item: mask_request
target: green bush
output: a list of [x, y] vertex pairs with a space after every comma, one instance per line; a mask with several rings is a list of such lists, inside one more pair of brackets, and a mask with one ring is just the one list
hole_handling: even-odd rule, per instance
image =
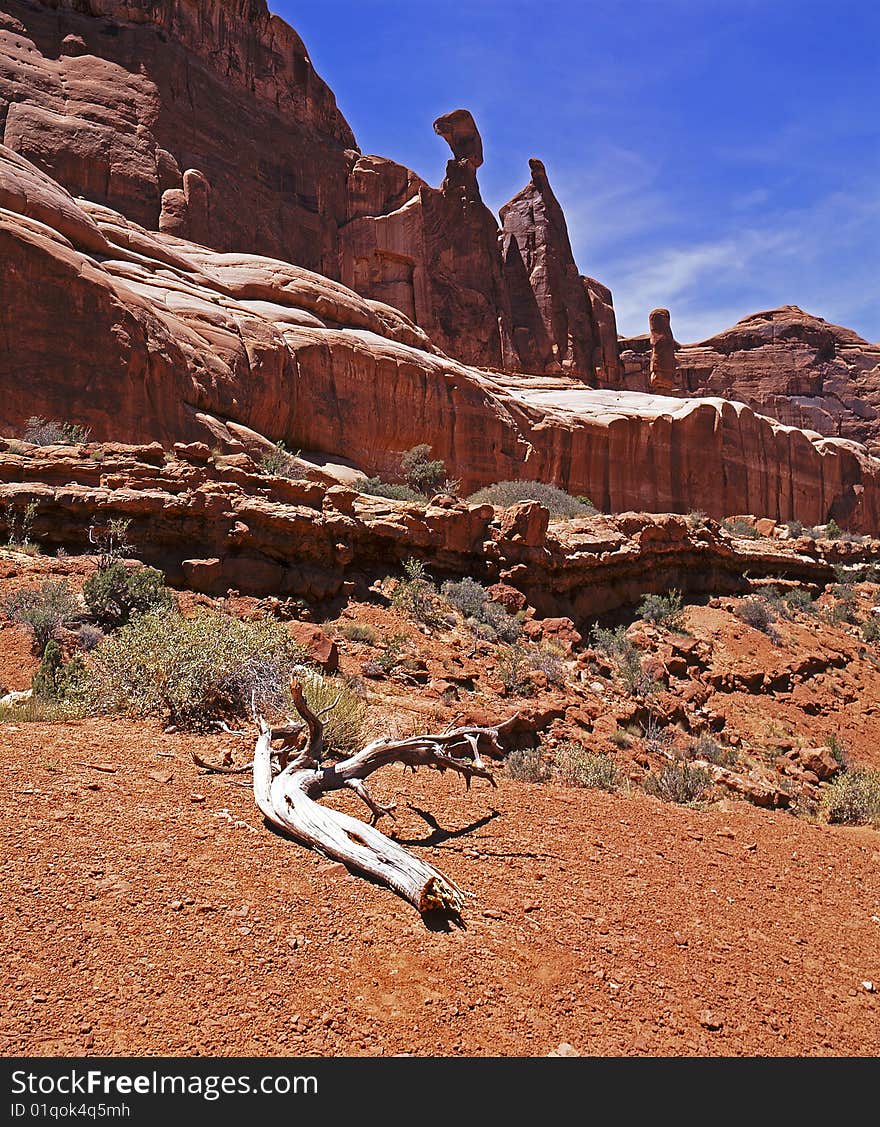
[[859, 598], [854, 588], [849, 582], [835, 584], [832, 588], [832, 594], [835, 600], [828, 613], [829, 620], [833, 623], [838, 624], [843, 623], [858, 624], [858, 614]]
[[39, 416], [33, 416], [28, 419], [21, 438], [27, 442], [38, 446], [61, 445], [74, 445], [85, 443], [91, 434], [90, 429], [72, 423], [45, 419]]
[[30, 588], [16, 591], [6, 599], [4, 606], [5, 613], [10, 619], [27, 627], [32, 634], [35, 653], [42, 655], [58, 629], [72, 622], [83, 613], [76, 597], [66, 580], [45, 580], [39, 589]]
[[428, 575], [423, 563], [415, 558], [411, 558], [403, 562], [404, 578], [398, 582], [391, 596], [392, 605], [402, 610], [414, 620], [430, 627], [439, 627], [448, 625], [435, 584]]
[[544, 760], [540, 747], [535, 749], [516, 750], [509, 753], [504, 762], [505, 774], [510, 778], [521, 782], [532, 783], [542, 783], [548, 781], [551, 776], [551, 768]]
[[821, 808], [825, 818], [830, 823], [858, 825], [880, 824], [880, 771], [872, 770], [863, 771], [846, 771], [837, 776], [830, 784], [823, 797]]
[[731, 767], [737, 762], [737, 753], [732, 749], [723, 747], [708, 735], [702, 735], [690, 745], [689, 753], [692, 758], [704, 760], [720, 766]]
[[543, 642], [538, 648], [529, 652], [527, 659], [529, 668], [534, 672], [543, 673], [549, 685], [564, 686], [567, 680], [567, 671], [562, 652], [559, 648]]
[[862, 637], [865, 642], [872, 644], [880, 641], [880, 622], [875, 614], [870, 614], [862, 626]]
[[643, 787], [647, 793], [667, 801], [682, 804], [692, 804], [700, 801], [712, 785], [712, 777], [706, 769], [683, 763], [677, 764], [666, 764], [659, 772], [651, 772], [644, 778]]
[[722, 527], [733, 536], [738, 538], [755, 539], [759, 538], [759, 533], [752, 523], [743, 517], [725, 519], [722, 523]]
[[543, 505], [554, 519], [571, 519], [582, 516], [595, 515], [596, 508], [587, 500], [574, 497], [555, 486], [541, 482], [529, 481], [512, 481], [508, 480], [489, 485], [473, 494], [468, 500], [473, 504], [489, 504], [496, 508], [507, 508], [525, 501], [534, 501]]
[[351, 641], [365, 643], [371, 645], [375, 645], [377, 638], [377, 633], [375, 629], [368, 624], [347, 621], [340, 624], [339, 629], [343, 637]]
[[305, 654], [282, 625], [271, 620], [242, 621], [230, 616], [201, 611], [189, 619], [175, 612], [140, 615], [103, 641], [86, 659], [86, 673], [82, 690], [87, 708], [102, 713], [124, 713], [136, 716], [155, 715], [184, 729], [203, 729], [216, 720], [249, 718], [252, 709], [269, 712], [285, 709], [285, 691], [291, 677], [302, 666]]
[[660, 688], [660, 683], [654, 680], [642, 669], [640, 653], [627, 636], [626, 627], [620, 626], [615, 629], [602, 628], [596, 623], [591, 630], [591, 641], [593, 646], [613, 661], [626, 691], [630, 696], [643, 697], [656, 693]]
[[260, 460], [260, 469], [267, 475], [279, 477], [288, 477], [296, 470], [295, 459], [301, 454], [299, 450], [294, 453], [288, 452], [284, 441], [278, 441], [272, 450], [264, 455]]
[[824, 535], [825, 539], [832, 540], [840, 539], [842, 534], [842, 530], [838, 523], [832, 518], [827, 523], [824, 530]]
[[784, 600], [790, 612], [795, 614], [800, 613], [815, 615], [816, 609], [814, 601], [810, 592], [804, 588], [798, 587], [788, 591], [784, 598]]
[[498, 675], [504, 686], [506, 692], [511, 695], [527, 696], [532, 694], [533, 686], [528, 674], [529, 670], [526, 651], [520, 644], [500, 646], [496, 662]]
[[173, 605], [172, 596], [165, 586], [163, 573], [151, 567], [129, 568], [119, 560], [115, 560], [107, 568], [98, 571], [88, 578], [83, 588], [83, 595], [90, 612], [98, 624], [105, 629], [112, 630], [125, 624], [137, 615], [170, 610]]
[[407, 485], [413, 490], [425, 496], [430, 496], [437, 493], [448, 479], [445, 463], [441, 460], [428, 459], [432, 448], [426, 444], [419, 444], [404, 452], [400, 461], [400, 471]]
[[747, 625], [769, 635], [773, 634], [773, 624], [776, 620], [776, 616], [767, 600], [759, 596], [749, 596], [741, 600], [735, 611], [737, 617]]
[[33, 675], [31, 685], [34, 696], [47, 701], [56, 700], [63, 701], [77, 696], [84, 673], [83, 663], [78, 657], [64, 664], [61, 648], [56, 641], [52, 640], [47, 644], [39, 666]]
[[560, 779], [565, 785], [577, 787], [601, 789], [612, 791], [616, 788], [618, 780], [618, 771], [610, 755], [591, 752], [582, 745], [573, 741], [566, 741], [558, 746], [553, 754]]
[[358, 480], [355, 485], [359, 492], [368, 495], [409, 502], [414, 502], [424, 504], [425, 498], [406, 484], [385, 482], [376, 476]]
[[427, 499], [442, 489], [453, 490], [458, 489], [458, 483], [448, 481], [445, 463], [441, 460], [429, 459], [431, 448], [428, 444], [418, 444], [402, 454], [396, 471], [391, 476], [397, 480], [387, 480], [379, 476], [368, 477], [355, 482], [356, 488], [362, 493], [397, 500], [424, 504]]
[[312, 710], [318, 712], [333, 705], [332, 710], [323, 718], [325, 744], [327, 751], [349, 756], [361, 749], [366, 742], [364, 735], [367, 716], [367, 707], [363, 700], [341, 679], [333, 677], [325, 677], [317, 672], [310, 672], [300, 677], [306, 700]]
[[521, 618], [508, 612], [504, 606], [490, 599], [485, 588], [475, 580], [467, 577], [458, 581], [445, 581], [441, 588], [441, 596], [461, 614], [474, 634], [489, 641], [500, 641], [510, 644], [516, 642], [521, 633]]
[[32, 555], [39, 555], [39, 547], [32, 542], [33, 530], [33, 524], [38, 508], [37, 501], [30, 501], [21, 508], [13, 504], [3, 506], [3, 515], [7, 528], [7, 543], [10, 548]]
[[650, 623], [663, 626], [671, 630], [680, 630], [683, 625], [683, 602], [681, 593], [675, 589], [671, 589], [666, 595], [650, 594], [645, 594], [637, 610], [639, 617]]

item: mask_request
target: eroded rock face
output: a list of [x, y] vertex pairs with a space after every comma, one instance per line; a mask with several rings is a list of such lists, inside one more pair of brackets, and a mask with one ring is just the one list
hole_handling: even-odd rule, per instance
[[[604, 327], [599, 349], [592, 298], [579, 295], [573, 262], [555, 251], [568, 241], [560, 208], [547, 187], [538, 245], [500, 248], [498, 222], [481, 199], [475, 175], [483, 160], [481, 137], [470, 111], [459, 109], [436, 119], [435, 130], [453, 149], [442, 186], [432, 189], [412, 171], [382, 157], [362, 156], [330, 90], [316, 74], [300, 37], [260, 0], [9, 0], [0, 14], [0, 140], [76, 195], [111, 208], [142, 226], [218, 249], [272, 256], [343, 281], [365, 297], [394, 306], [425, 330], [440, 348], [465, 363], [511, 371], [550, 371], [557, 365], [591, 379], [600, 358], [610, 372], [617, 338], [607, 327], [609, 307], [600, 314]], [[554, 264], [531, 293], [529, 273], [535, 255]], [[540, 248], [544, 237], [551, 239], [547, 255]]]
[[341, 456], [369, 473], [390, 471], [403, 451], [426, 441], [467, 493], [494, 481], [521, 478], [555, 482], [573, 494], [587, 494], [601, 510], [703, 511], [719, 517], [738, 513], [818, 524], [830, 516], [857, 530], [880, 528], [879, 466], [858, 446], [779, 426], [736, 403], [592, 389], [564, 377], [505, 376], [472, 369], [438, 353], [423, 332], [392, 307], [362, 298], [339, 283], [279, 260], [217, 251], [143, 228], [104, 207], [76, 200], [17, 156], [0, 149], [0, 190], [8, 208], [0, 212], [0, 340], [0, 427], [19, 434], [27, 417], [37, 414], [90, 426], [96, 438], [193, 442], [235, 451], [283, 439], [287, 447]]
[[650, 387], [660, 393], [670, 393], [676, 390], [676, 366], [675, 343], [670, 324], [670, 314], [668, 309], [654, 309], [649, 316], [651, 352], [650, 369]]
[[[332, 92], [314, 71], [302, 41], [284, 21], [269, 13], [265, 0], [47, 0], [41, 3], [7, 0], [0, 15], [0, 139], [75, 194], [112, 207], [147, 228], [167, 230], [224, 250], [241, 249], [280, 256], [333, 276], [338, 272], [336, 228], [346, 214], [348, 172], [357, 155], [353, 134], [337, 108]], [[211, 207], [206, 207], [205, 182], [210, 185]]]
[[[824, 436], [838, 436], [864, 443], [872, 453], [880, 453], [880, 344], [871, 344], [848, 329], [828, 323], [792, 305], [747, 316], [732, 327], [698, 344], [674, 345], [675, 384], [668, 393], [685, 396], [721, 396], [742, 401], [755, 410], [787, 424], [816, 432]], [[635, 337], [621, 342], [625, 370], [624, 386], [635, 389], [648, 387], [652, 360], [648, 337]]]
[[[437, 575], [469, 575], [489, 585], [512, 609], [527, 601], [544, 620], [532, 628], [567, 645], [577, 640], [573, 624], [625, 605], [634, 605], [645, 592], [666, 592], [672, 586], [686, 593], [747, 591], [744, 575], [784, 577], [821, 584], [833, 580], [835, 565], [864, 563], [877, 557], [878, 543], [735, 541], [711, 521], [696, 529], [683, 516], [634, 513], [549, 523], [547, 511], [533, 504], [497, 511], [486, 505], [413, 505], [354, 493], [312, 481], [266, 477], [246, 455], [205, 460], [201, 450], [165, 451], [160, 444], [135, 446], [115, 444], [41, 448], [0, 439], [0, 533], [8, 529], [9, 513], [35, 501], [34, 534], [47, 550], [88, 551], [87, 527], [118, 517], [130, 521], [127, 537], [144, 561], [164, 568], [172, 582], [211, 594], [225, 594], [230, 587], [248, 594], [303, 597], [320, 602], [365, 593], [375, 579], [397, 569], [401, 559], [415, 554]], [[302, 640], [314, 647], [316, 628], [301, 624]], [[328, 647], [322, 660], [332, 663], [335, 656]]]
[[560, 370], [594, 381], [596, 375], [594, 355], [598, 342], [593, 321], [591, 301], [575, 263], [563, 212], [550, 186], [543, 163], [534, 158], [529, 161], [532, 179], [521, 192], [500, 209], [506, 257], [514, 240], [524, 264], [539, 313], [550, 342], [552, 357]]

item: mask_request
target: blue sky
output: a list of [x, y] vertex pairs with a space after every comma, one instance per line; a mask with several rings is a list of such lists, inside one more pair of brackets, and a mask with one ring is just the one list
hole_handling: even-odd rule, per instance
[[439, 185], [449, 149], [431, 129], [433, 118], [458, 106], [472, 110], [483, 137], [485, 162], [479, 173], [483, 199], [495, 211], [528, 181], [528, 157], [540, 157], [565, 210], [578, 267], [613, 288], [621, 333], [646, 332], [649, 309], [669, 306], [676, 337], [684, 342], [702, 339], [755, 310], [790, 303], [880, 341], [880, 2], [874, 0], [491, 0], [270, 0], [270, 6], [297, 29], [365, 151], [391, 157]]

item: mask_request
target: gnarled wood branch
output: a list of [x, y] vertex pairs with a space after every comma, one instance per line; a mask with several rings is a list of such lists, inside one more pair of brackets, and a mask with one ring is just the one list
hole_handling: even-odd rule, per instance
[[[466, 893], [432, 866], [418, 858], [376, 829], [374, 824], [385, 814], [393, 816], [393, 805], [381, 805], [369, 793], [364, 780], [380, 768], [396, 761], [414, 769], [420, 766], [461, 774], [467, 786], [474, 777], [496, 784], [480, 753], [501, 758], [503, 752], [497, 738], [506, 725], [494, 727], [459, 727], [441, 734], [416, 736], [401, 740], [377, 739], [349, 758], [323, 767], [325, 709], [316, 715], [309, 706], [299, 682], [291, 683], [291, 694], [309, 734], [304, 749], [294, 747], [285, 733], [282, 748], [273, 749], [273, 739], [278, 732], [260, 718], [253, 763], [253, 793], [258, 808], [271, 824], [307, 845], [388, 885], [423, 913], [437, 909], [460, 914]], [[319, 803], [324, 794], [347, 788], [362, 799], [373, 815], [369, 824]]]

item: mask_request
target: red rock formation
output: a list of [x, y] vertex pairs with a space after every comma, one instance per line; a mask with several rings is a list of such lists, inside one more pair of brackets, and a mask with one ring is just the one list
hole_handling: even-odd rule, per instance
[[[334, 276], [337, 272], [336, 229], [346, 215], [348, 171], [356, 158], [355, 140], [327, 85], [316, 75], [300, 37], [259, 0], [45, 0], [41, 3], [7, 0], [0, 15], [0, 139], [77, 195], [106, 204], [150, 229], [164, 228], [224, 250], [241, 249], [281, 256]], [[199, 170], [211, 187], [211, 208], [206, 211], [204, 184], [184, 184], [185, 170]]]
[[340, 229], [340, 276], [350, 287], [372, 298], [394, 305], [422, 327], [440, 348], [467, 363], [493, 368], [519, 368], [522, 363], [514, 347], [509, 300], [503, 276], [496, 219], [481, 200], [475, 171], [482, 162], [482, 143], [470, 112], [458, 110], [437, 119], [434, 130], [448, 141], [453, 153], [440, 189], [431, 188], [407, 169], [378, 157], [361, 158], [353, 168], [349, 181], [352, 219]]
[[672, 393], [677, 389], [676, 370], [675, 341], [671, 331], [669, 309], [654, 309], [649, 316], [651, 352], [650, 369], [650, 383], [651, 389], [660, 393]]
[[[362, 157], [329, 89], [315, 73], [303, 44], [294, 31], [258, 0], [8, 0], [0, 17], [0, 140], [77, 195], [110, 207], [143, 226], [219, 249], [271, 255], [341, 280], [365, 296], [393, 305], [425, 329], [439, 347], [464, 362], [501, 369], [544, 371], [553, 368], [553, 354], [519, 249], [508, 245], [502, 260], [497, 221], [481, 200], [475, 174], [483, 159], [480, 135], [469, 111], [457, 109], [434, 124], [454, 152], [441, 188], [431, 189], [413, 172], [381, 157]], [[553, 339], [563, 366], [587, 375], [604, 349], [606, 369], [613, 366], [607, 320], [600, 350], [589, 314], [592, 301], [577, 297], [570, 261], [562, 272], [553, 269], [542, 287], [543, 300], [566, 312], [571, 323], [564, 341]], [[554, 248], [567, 242], [564, 220], [552, 193], [546, 194]]]
[[609, 388], [623, 386], [623, 368], [621, 363], [616, 320], [613, 305], [613, 298], [610, 289], [593, 278], [585, 277], [582, 280], [588, 295], [593, 319], [595, 348], [593, 358], [593, 365], [599, 386]]
[[[864, 443], [872, 453], [880, 453], [880, 344], [871, 344], [850, 330], [831, 324], [792, 305], [747, 316], [732, 327], [699, 344], [674, 345], [675, 385], [669, 393], [686, 396], [721, 396], [742, 401], [757, 412], [773, 417], [784, 424]], [[638, 337], [621, 341], [626, 372], [624, 386], [641, 389], [649, 384], [648, 338]]]
[[500, 210], [506, 253], [515, 239], [527, 273], [539, 312], [550, 341], [553, 358], [565, 373], [582, 376], [591, 382], [595, 379], [594, 353], [598, 344], [594, 329], [591, 302], [575, 263], [563, 212], [550, 186], [543, 163], [532, 158], [529, 163], [532, 174], [529, 184]]
[[515, 478], [550, 480], [576, 494], [587, 494], [601, 509], [702, 510], [718, 517], [740, 512], [817, 524], [832, 516], [856, 529], [880, 528], [879, 465], [851, 442], [818, 440], [755, 415], [747, 407], [717, 399], [686, 399], [595, 390], [563, 377], [519, 377], [481, 372], [437, 354], [424, 334], [395, 309], [360, 297], [340, 284], [278, 260], [215, 251], [140, 227], [107, 208], [77, 200], [15, 155], [0, 149], [0, 257], [0, 425], [14, 433], [34, 413], [91, 426], [96, 438], [202, 442], [235, 449], [283, 439], [289, 447], [342, 455], [370, 473], [389, 469], [406, 449], [427, 441], [467, 492], [493, 481]]
[[[413, 505], [357, 494], [339, 487], [267, 477], [246, 457], [204, 459], [200, 450], [164, 451], [161, 446], [34, 447], [0, 439], [0, 533], [8, 530], [9, 512], [35, 501], [34, 535], [45, 548], [88, 551], [87, 526], [119, 517], [130, 521], [127, 537], [144, 560], [164, 568], [172, 581], [206, 593], [223, 594], [231, 587], [247, 593], [305, 597], [319, 601], [366, 591], [369, 583], [399, 566], [400, 559], [414, 554], [438, 573], [468, 575], [490, 584], [512, 609], [528, 601], [545, 619], [526, 628], [569, 643], [576, 639], [571, 624], [637, 601], [646, 592], [665, 592], [673, 586], [687, 593], [728, 592], [747, 589], [745, 574], [823, 583], [833, 580], [836, 564], [867, 564], [877, 557], [878, 543], [734, 540], [711, 521], [698, 528], [680, 516], [633, 513], [548, 524], [546, 509], [531, 504], [497, 512], [489, 505]], [[316, 627], [298, 624], [299, 639], [315, 650]], [[328, 645], [322, 658], [331, 664], [335, 656]]]

